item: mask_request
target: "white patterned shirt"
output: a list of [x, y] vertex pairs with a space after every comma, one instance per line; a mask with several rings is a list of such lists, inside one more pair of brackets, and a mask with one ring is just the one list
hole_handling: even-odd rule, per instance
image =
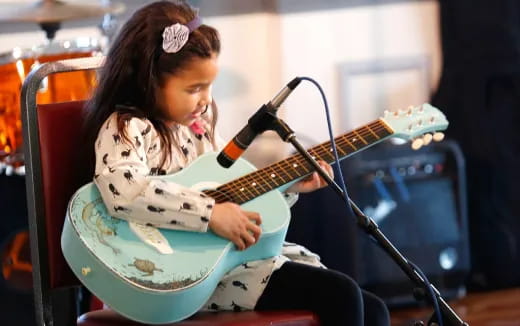
[[[169, 181], [160, 180], [149, 176], [174, 173], [187, 166], [203, 153], [217, 151], [223, 146], [217, 135], [212, 142], [207, 132], [211, 128], [206, 120], [200, 120], [205, 132], [201, 134], [196, 133], [189, 127], [177, 125], [172, 128], [173, 137], [178, 146], [172, 146], [171, 151], [172, 155], [161, 169], [162, 148], [161, 139], [150, 121], [146, 119], [132, 118], [126, 122], [127, 141], [117, 131], [117, 114], [113, 113], [100, 129], [95, 145], [96, 161], [94, 181], [98, 188], [105, 204], [111, 215], [132, 222], [162, 228], [185, 230], [197, 232], [207, 232], [209, 220], [215, 201], [203, 193]], [[301, 246], [285, 242], [282, 250], [282, 254], [271, 258], [245, 263], [228, 272], [221, 281], [207, 303], [203, 306], [203, 310], [250, 310], [254, 308], [272, 273], [285, 262], [291, 260], [322, 267], [318, 256]], [[297, 195], [286, 196], [290, 205], [296, 201]]]

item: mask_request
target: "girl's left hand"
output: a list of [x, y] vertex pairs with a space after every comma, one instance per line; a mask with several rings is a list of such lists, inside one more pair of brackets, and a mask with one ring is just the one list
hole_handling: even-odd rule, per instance
[[[327, 183], [317, 172], [313, 172], [312, 174], [298, 182], [294, 184], [285, 191], [288, 192], [299, 192], [304, 193], [311, 192], [318, 189], [325, 187]], [[318, 163], [327, 173], [332, 179], [334, 176], [332, 167], [329, 164], [322, 160], [319, 160]]]

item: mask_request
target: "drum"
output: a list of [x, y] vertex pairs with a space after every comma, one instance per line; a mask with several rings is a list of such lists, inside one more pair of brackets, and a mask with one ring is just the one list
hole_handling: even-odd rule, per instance
[[[21, 112], [20, 108], [21, 88], [24, 80], [31, 71], [46, 62], [68, 59], [101, 55], [101, 44], [94, 38], [79, 38], [71, 41], [56, 41], [44, 46], [35, 47], [28, 49], [14, 48], [11, 52], [0, 54], [0, 163], [16, 166], [23, 166]], [[96, 71], [88, 70], [89, 71], [69, 72], [50, 75], [42, 81], [37, 96], [37, 103], [41, 104], [77, 100], [82, 100], [88, 98], [96, 82]]]

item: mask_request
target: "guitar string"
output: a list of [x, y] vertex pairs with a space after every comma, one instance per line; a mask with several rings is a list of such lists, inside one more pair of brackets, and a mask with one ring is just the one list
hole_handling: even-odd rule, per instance
[[[269, 166], [271, 169], [273, 165], [277, 165], [282, 168], [281, 171], [286, 171], [288, 167], [295, 168], [294, 163], [300, 163], [299, 166], [306, 170], [303, 172], [308, 172], [305, 165], [300, 162], [302, 157], [299, 155], [295, 155]], [[334, 161], [334, 157], [330, 149], [330, 142], [316, 146], [308, 151], [313, 155], [323, 156], [327, 153], [330, 157], [330, 161]], [[338, 137], [337, 145], [341, 146], [337, 149], [344, 155], [348, 154], [341, 148], [347, 143], [351, 144], [348, 139], [348, 134], [343, 136]], [[256, 173], [261, 175], [266, 173], [257, 173], [264, 169], [261, 169], [243, 177], [239, 179], [246, 180], [249, 184], [249, 181], [254, 181], [257, 177], [252, 178], [252, 175]], [[368, 138], [367, 135], [374, 135], [374, 133], [364, 131], [362, 133], [365, 138]], [[384, 128], [382, 130], [380, 125], [378, 124], [376, 132], [380, 132], [384, 129], [387, 133], [389, 131]], [[390, 135], [388, 134], [377, 136], [376, 141], [384, 137]], [[287, 172], [288, 175], [291, 180], [295, 177]], [[301, 173], [301, 171], [296, 170], [297, 174], [297, 178]], [[273, 180], [273, 183], [277, 186], [280, 184]], [[357, 150], [359, 149], [352, 145], [353, 149]], [[228, 184], [232, 184], [235, 182], [231, 182]], [[363, 128], [368, 130], [370, 128]], [[370, 142], [374, 142], [371, 139]]]
[[[280, 175], [273, 169], [278, 166], [278, 170], [284, 172], [292, 180], [302, 175], [302, 171], [296, 169], [298, 167], [303, 168], [305, 173], [310, 173], [307, 168], [311, 166], [306, 162], [300, 162], [303, 157], [299, 154], [295, 154], [287, 159], [277, 162], [265, 168], [255, 171], [216, 189], [230, 191], [238, 197], [240, 201], [244, 202], [252, 199], [281, 185], [281, 183], [265, 177], [267, 168], [272, 170], [268, 174]], [[393, 134], [382, 121], [378, 119], [362, 127], [356, 129], [335, 139], [337, 145], [339, 145], [338, 150], [343, 151], [346, 156], [346, 152], [341, 148], [348, 144], [356, 151], [382, 138]], [[319, 159], [323, 159], [330, 162], [335, 159], [330, 150], [331, 141], [318, 145], [309, 150], [310, 154]], [[217, 191], [219, 193], [212, 196], [217, 202], [227, 199], [231, 195]], [[356, 147], [352, 143], [359, 139], [366, 144], [362, 146]], [[258, 180], [259, 176], [263, 180], [270, 189], [266, 191], [262, 184]], [[259, 192], [257, 188], [250, 188], [253, 183], [262, 187], [264, 192]], [[291, 175], [287, 168], [293, 168], [296, 172], [296, 176]], [[327, 154], [330, 156], [330, 160], [321, 158]], [[383, 136], [377, 135], [383, 131], [386, 133]], [[285, 179], [280, 177], [284, 183], [283, 184], [287, 183]], [[241, 193], [246, 191], [251, 195]], [[369, 139], [369, 143], [364, 139]], [[374, 141], [368, 138], [374, 138]], [[243, 199], [242, 195], [246, 196]], [[270, 184], [273, 183], [275, 187]]]
[[[302, 157], [295, 155], [265, 168], [254, 172], [228, 183], [225, 187], [221, 187], [222, 190], [228, 190], [234, 193], [242, 201], [247, 201], [259, 195], [272, 190], [281, 184], [279, 182], [266, 178], [266, 171], [270, 168], [270, 174], [275, 177], [279, 173], [283, 172], [292, 180], [304, 173], [309, 173], [311, 172], [307, 169], [311, 167], [301, 162]], [[381, 122], [377, 120], [364, 127], [358, 128], [360, 131], [356, 133], [352, 132], [338, 138], [339, 150], [343, 151], [340, 147], [347, 143], [357, 150], [348, 139], [349, 134], [353, 134], [359, 137], [374, 135], [369, 126], [376, 125], [373, 129], [377, 129], [376, 132], [381, 132]], [[325, 149], [330, 142], [316, 146], [308, 151], [315, 157], [321, 157], [327, 154], [330, 156], [330, 161], [335, 160], [330, 150]], [[289, 167], [296, 171], [296, 176], [291, 174]], [[272, 170], [274, 166], [278, 166], [278, 173]], [[214, 198], [221, 201], [225, 195]], [[264, 189], [260, 192], [255, 186], [259, 186]], [[261, 181], [265, 182], [265, 185], [269, 187], [267, 191]], [[242, 193], [248, 191], [252, 196]], [[382, 139], [378, 135], [375, 140]], [[299, 171], [298, 168], [303, 169], [306, 171]], [[246, 196], [243, 199], [242, 195]], [[286, 181], [282, 178], [284, 182]]]
[[[272, 181], [276, 187], [272, 187], [267, 181], [267, 185], [271, 188], [268, 191], [260, 192], [256, 188], [251, 189], [250, 186], [254, 183], [258, 184], [258, 177], [262, 177], [267, 169], [277, 166], [282, 168], [278, 170], [285, 172], [292, 180], [302, 175], [302, 172], [295, 169], [293, 160], [301, 165], [296, 165], [305, 169], [305, 173], [309, 172], [306, 167], [307, 163], [306, 161], [302, 163], [300, 161], [303, 157], [297, 154], [286, 159], [271, 165], [263, 169], [251, 173], [229, 183], [217, 189], [232, 191], [238, 197], [240, 201], [245, 202], [254, 198], [262, 194], [272, 190], [281, 184], [275, 180]], [[386, 137], [392, 134], [391, 130], [387, 129], [385, 124], [380, 120], [376, 120], [364, 126], [356, 129], [355, 130], [337, 138], [336, 142], [340, 147], [348, 144], [356, 150], [368, 145], [366, 140], [364, 145], [360, 147], [356, 147], [351, 143], [358, 138], [369, 138], [369, 136], [376, 139], [370, 141], [370, 143], [381, 139], [381, 137]], [[331, 158], [331, 162], [334, 158], [331, 152], [325, 148], [331, 146], [330, 141], [323, 144], [318, 145], [309, 150], [310, 153], [319, 159], [327, 153]], [[213, 197], [219, 202], [227, 198], [226, 194], [219, 193]], [[291, 166], [296, 172], [296, 176], [291, 175], [286, 169]], [[244, 194], [244, 199], [237, 189], [243, 192], [247, 190], [251, 195]], [[381, 136], [376, 135], [383, 131], [386, 133]], [[359, 135], [353, 137], [352, 134]], [[264, 182], [267, 179], [263, 178]], [[372, 125], [376, 126], [371, 128]]]
[[[275, 180], [267, 181], [265, 177], [267, 168], [256, 171], [238, 179], [226, 185], [228, 189], [236, 193], [240, 200], [244, 202], [271, 190], [280, 185], [280, 183]], [[379, 120], [377, 120], [365, 126], [357, 129], [353, 132], [347, 134], [343, 136], [338, 137], [338, 143], [342, 146], [347, 143], [351, 143], [348, 138], [349, 134], [357, 135], [357, 137], [351, 137], [351, 139], [364, 137], [368, 139], [370, 137], [375, 139], [373, 140], [369, 139], [370, 143], [382, 139], [380, 138], [391, 134]], [[300, 161], [302, 157], [297, 155], [286, 159], [269, 166], [272, 170], [273, 165], [281, 167], [280, 171], [283, 171], [290, 176], [291, 180], [300, 176], [304, 173], [309, 173], [305, 161], [303, 165]], [[319, 158], [325, 156], [326, 153], [331, 157], [330, 161], [335, 160], [330, 150], [325, 149], [330, 142], [316, 146], [308, 152]], [[250, 186], [260, 185], [263, 189], [263, 192], [258, 191], [258, 189], [254, 188], [249, 193], [253, 194], [253, 197], [247, 196], [244, 198], [236, 192], [238, 186], [240, 191], [250, 190]], [[291, 167], [296, 171], [296, 176], [291, 175], [287, 170], [287, 167]], [[262, 179], [270, 189], [266, 191], [261, 182], [259, 183], [258, 177]], [[385, 131], [385, 135], [379, 136], [372, 131], [379, 133], [383, 130]], [[302, 168], [306, 171], [300, 171], [295, 168], [298, 167]], [[364, 146], [368, 145], [368, 142], [364, 141], [365, 145]], [[375, 124], [376, 127], [369, 128]], [[299, 165], [291, 161], [296, 161]], [[271, 185], [271, 181], [275, 186]], [[222, 198], [216, 198], [217, 200]], [[354, 145], [353, 147], [357, 149]]]
[[[299, 155], [294, 155], [270, 166], [277, 165], [282, 168], [281, 171], [285, 172], [292, 181], [295, 177], [285, 170], [289, 167], [294, 169], [293, 163], [300, 163], [299, 167], [300, 166], [306, 169], [305, 165], [301, 164]], [[325, 149], [325, 147], [329, 148], [331, 144], [329, 142], [314, 147], [314, 154], [319, 151], [318, 156], [323, 156], [327, 153], [330, 157], [330, 161], [334, 160], [334, 156], [330, 150]], [[239, 186], [248, 185], [250, 181], [256, 181], [256, 176], [252, 177], [256, 172], [262, 178], [262, 173], [257, 172], [264, 170], [262, 169], [238, 179], [229, 183], [228, 185], [235, 184], [245, 180], [246, 182], [245, 184], [243, 183]], [[347, 143], [355, 150], [359, 150], [349, 142], [348, 138], [348, 134], [345, 135], [338, 137], [338, 141], [336, 143], [341, 146], [337, 149], [344, 155], [348, 154], [341, 148]], [[365, 138], [368, 138], [367, 135], [373, 135], [374, 133], [363, 131], [362, 133]], [[381, 132], [382, 130], [380, 125], [377, 125], [377, 127], [372, 129], [378, 129], [377, 132]], [[381, 136], [377, 136], [377, 140], [381, 139], [381, 137], [388, 136], [388, 134]], [[298, 170], [296, 177], [297, 177], [302, 173]], [[275, 181], [272, 182], [277, 186], [280, 184]], [[376, 121], [370, 124], [378, 123]], [[308, 151], [311, 152], [313, 148]], [[371, 129], [369, 128], [363, 128], [364, 129]], [[384, 128], [386, 132], [389, 132]], [[285, 166], [279, 165], [284, 164]]]
[[[239, 197], [240, 201], [245, 202], [274, 189], [288, 182], [282, 177], [281, 172], [285, 173], [289, 178], [289, 182], [305, 173], [309, 172], [307, 167], [311, 168], [307, 161], [301, 162], [302, 155], [296, 154], [286, 159], [275, 163], [269, 166], [253, 172], [220, 187], [217, 189], [230, 191], [234, 193]], [[386, 124], [380, 118], [366, 125], [336, 138], [336, 143], [341, 147], [337, 147], [343, 156], [350, 153], [345, 153], [342, 147], [346, 144], [351, 146], [354, 152], [384, 137], [386, 138], [392, 134], [392, 130], [388, 129]], [[309, 150], [310, 153], [319, 159], [328, 154], [330, 157], [329, 163], [335, 160], [330, 147], [331, 141], [318, 145]], [[353, 142], [358, 138], [366, 144], [360, 147], [353, 146]], [[251, 195], [244, 194], [245, 198], [235, 191], [239, 189], [243, 191], [247, 190]], [[260, 191], [256, 188], [251, 188], [252, 185], [258, 185], [264, 189]], [[291, 175], [291, 169], [297, 172], [295, 176]], [[271, 173], [273, 179], [267, 178], [267, 173]], [[265, 184], [259, 183], [259, 179], [266, 182]], [[269, 187], [268, 191], [265, 191], [264, 185]], [[377, 135], [384, 130], [384, 135]], [[302, 168], [306, 171], [301, 171], [296, 168]], [[274, 178], [282, 179], [282, 183]], [[274, 170], [275, 166], [280, 169]], [[365, 139], [369, 139], [368, 143]], [[228, 196], [223, 195], [224, 198]]]

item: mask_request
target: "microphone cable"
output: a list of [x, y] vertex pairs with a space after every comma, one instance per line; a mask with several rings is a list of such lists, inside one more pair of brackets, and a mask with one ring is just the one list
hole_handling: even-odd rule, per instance
[[[329, 109], [328, 103], [324, 92], [322, 88], [318, 82], [311, 78], [303, 76], [304, 77], [298, 77], [302, 80], [305, 80], [315, 85], [318, 89], [322, 98], [325, 110], [327, 122], [328, 131], [330, 140], [334, 155], [335, 161], [335, 167], [338, 172], [337, 174], [339, 177], [339, 183], [342, 189], [347, 200], [347, 210], [353, 217], [355, 214], [351, 206], [348, 202], [349, 197], [340, 165], [340, 161], [333, 135]], [[427, 288], [432, 300], [435, 312], [439, 326], [443, 326], [443, 322], [441, 313], [440, 308], [438, 303], [438, 299], [432, 287], [432, 285], [429, 281], [426, 276], [418, 266], [411, 262], [407, 258], [407, 262], [412, 268], [412, 269], [420, 275]]]
[[298, 77], [302, 80], [305, 80], [315, 85], [318, 89], [320, 93], [324, 106], [326, 115], [328, 131], [329, 136], [334, 155], [335, 161], [335, 168], [339, 177], [339, 183], [342, 189], [347, 200], [347, 207], [348, 211], [352, 216], [355, 215], [351, 207], [348, 203], [348, 199], [349, 197], [340, 165], [339, 155], [338, 154], [336, 145], [333, 134], [331, 121], [328, 103], [327, 99], [323, 90], [320, 84], [312, 78], [303, 76], [305, 77]]

